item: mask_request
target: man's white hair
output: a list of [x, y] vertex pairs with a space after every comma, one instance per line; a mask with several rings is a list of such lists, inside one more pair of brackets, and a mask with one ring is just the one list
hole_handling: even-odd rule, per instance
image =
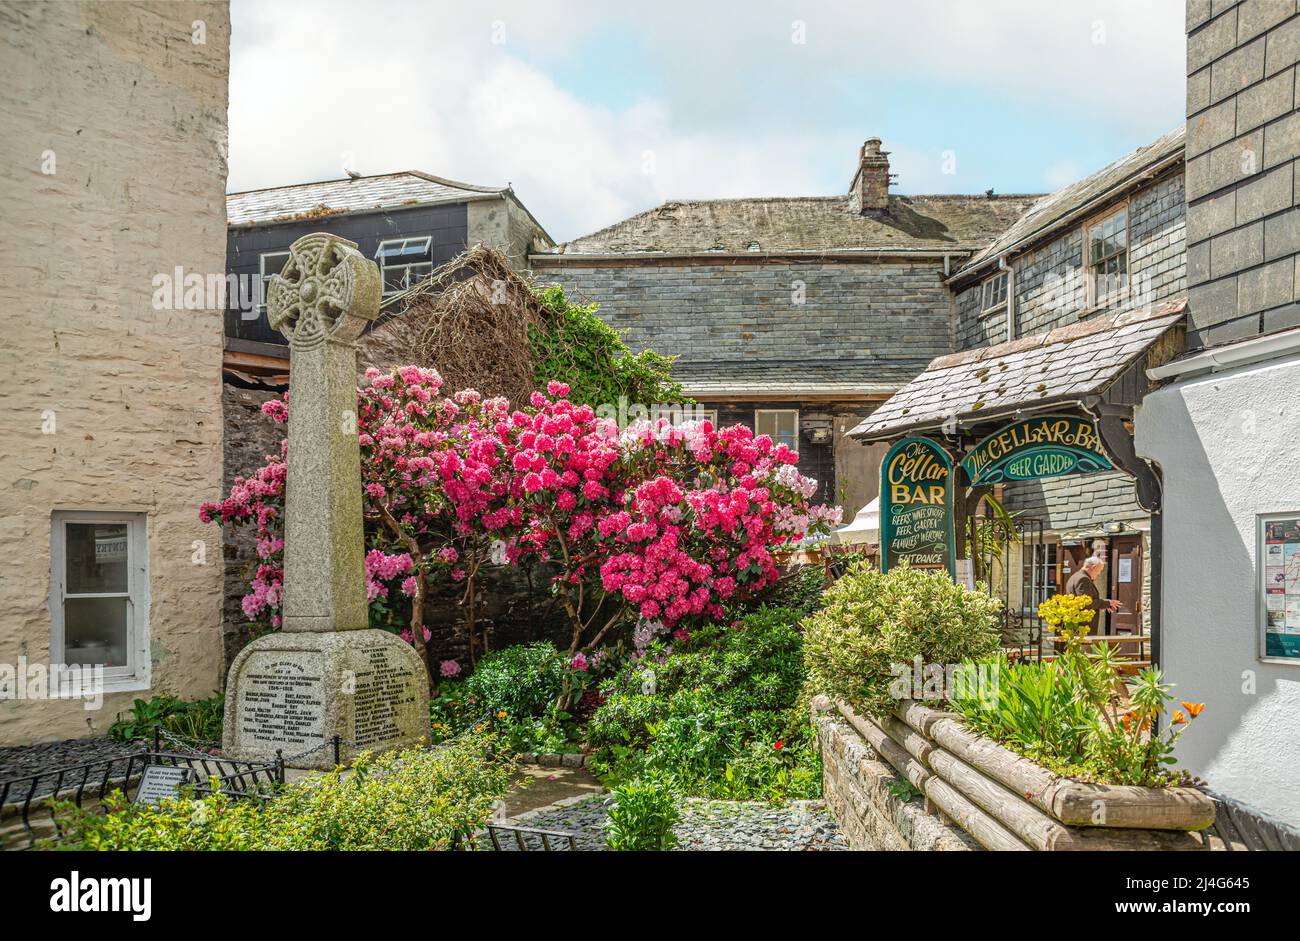
[[1106, 563], [1104, 558], [1095, 554], [1088, 557], [1083, 563], [1083, 567], [1087, 568], [1094, 567], [1104, 567]]

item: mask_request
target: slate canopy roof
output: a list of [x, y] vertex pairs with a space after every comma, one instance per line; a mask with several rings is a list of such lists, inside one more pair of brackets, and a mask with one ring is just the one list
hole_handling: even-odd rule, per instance
[[970, 425], [1002, 417], [1008, 420], [1100, 396], [1149, 354], [1172, 357], [1177, 351], [1163, 340], [1175, 331], [1182, 331], [1187, 300], [1180, 298], [1157, 306], [1101, 316], [1012, 341], [939, 357], [851, 431], [849, 436], [863, 442], [882, 441], [956, 425]]

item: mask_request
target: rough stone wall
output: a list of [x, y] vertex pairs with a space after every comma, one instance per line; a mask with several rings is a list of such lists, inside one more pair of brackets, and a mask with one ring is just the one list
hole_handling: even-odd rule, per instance
[[517, 201], [508, 197], [503, 199], [477, 200], [467, 203], [467, 246], [472, 246], [479, 243], [495, 248], [502, 252], [516, 272], [524, 272], [529, 266], [529, 253], [534, 250], [552, 247], [552, 242]]
[[833, 713], [816, 713], [813, 718], [816, 740], [823, 767], [823, 794], [828, 808], [853, 850], [886, 851], [964, 851], [982, 849], [963, 830], [936, 814], [927, 816], [920, 796], [905, 801], [898, 796], [906, 783], [894, 770], [848, 722]]
[[[279, 396], [275, 392], [244, 389], [225, 383], [222, 396], [224, 429], [222, 491], [224, 496], [233, 485], [236, 477], [246, 477], [263, 464], [266, 456], [278, 454], [286, 433], [286, 426], [275, 422], [260, 412], [263, 403]], [[223, 579], [222, 640], [224, 663], [228, 667], [241, 648], [252, 638], [240, 603], [247, 591], [251, 573], [256, 564], [255, 527], [249, 526], [221, 528]], [[214, 522], [212, 529], [214, 534], [218, 528]]]
[[[572, 263], [538, 266], [538, 280], [544, 283], [560, 282], [575, 300], [599, 302], [601, 316], [618, 329], [627, 329], [629, 347], [680, 356], [683, 363], [736, 367], [748, 364], [831, 364], [855, 360], [898, 359], [920, 371], [930, 359], [949, 352], [949, 298], [942, 281], [942, 266], [926, 261], [865, 263], [719, 262], [715, 264], [594, 266]], [[799, 283], [803, 285], [803, 304], [794, 302]]]
[[1294, 3], [1277, 0], [1250, 0], [1238, 3], [1189, 0], [1187, 7], [1187, 184], [1190, 281], [1187, 348], [1197, 350], [1300, 325], [1295, 259], [1300, 248], [1300, 216], [1294, 184], [1295, 164], [1300, 155], [1300, 115], [1296, 111], [1297, 62], [1300, 58], [1300, 22]]
[[[0, 590], [0, 662], [48, 663], [50, 651], [51, 513], [62, 508], [147, 514], [152, 687], [109, 694], [100, 710], [87, 711], [78, 700], [0, 700], [0, 745], [52, 740], [101, 732], [134, 697], [161, 693], [203, 697], [222, 687], [219, 624], [222, 577], [215, 536], [196, 516], [197, 502], [218, 497], [221, 480], [221, 407], [222, 311], [218, 309], [153, 309], [154, 277], [180, 268], [206, 276], [224, 274], [229, 14], [225, 3], [1, 4], [4, 134], [0, 136], [0, 270], [0, 303], [6, 312], [0, 383], [0, 542], [9, 550]], [[205, 43], [192, 42], [195, 20], [205, 23]], [[206, 564], [193, 563], [197, 543], [206, 544]], [[51, 415], [55, 433], [41, 433]]]

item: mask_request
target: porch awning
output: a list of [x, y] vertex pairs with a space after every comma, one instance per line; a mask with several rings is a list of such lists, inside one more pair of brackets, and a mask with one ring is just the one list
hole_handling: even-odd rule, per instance
[[1150, 307], [1103, 316], [993, 346], [940, 356], [851, 431], [848, 436], [864, 442], [892, 439], [933, 429], [953, 430], [997, 419], [1040, 413], [1103, 395], [1139, 362], [1145, 367], [1157, 366], [1181, 353], [1185, 298]]

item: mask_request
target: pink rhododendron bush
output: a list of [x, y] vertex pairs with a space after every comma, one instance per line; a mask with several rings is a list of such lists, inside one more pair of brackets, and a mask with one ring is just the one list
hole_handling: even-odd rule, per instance
[[[390, 375], [371, 370], [358, 394], [358, 423], [367, 547], [365, 566], [373, 625], [403, 625], [403, 633], [427, 659], [424, 602], [430, 583], [439, 578], [465, 584], [463, 607], [474, 647], [474, 580], [482, 565], [538, 557], [556, 572], [552, 586], [571, 625], [569, 656], [597, 647], [622, 625], [641, 619], [686, 631], [693, 620], [719, 618], [724, 603], [751, 595], [779, 578], [774, 552], [837, 525], [840, 510], [810, 504], [817, 482], [798, 473], [795, 453], [739, 425], [717, 431], [709, 422], [641, 424], [620, 431], [613, 420], [597, 418], [592, 407], [570, 402], [566, 385], [554, 382], [519, 409], [469, 390], [441, 397], [442, 380], [435, 371], [407, 366]], [[242, 608], [262, 631], [279, 627], [286, 448], [247, 478], [238, 478], [226, 500], [202, 505], [200, 517], [227, 525], [256, 527], [259, 560]], [[263, 411], [275, 421], [287, 421], [287, 398], [266, 403]]]

